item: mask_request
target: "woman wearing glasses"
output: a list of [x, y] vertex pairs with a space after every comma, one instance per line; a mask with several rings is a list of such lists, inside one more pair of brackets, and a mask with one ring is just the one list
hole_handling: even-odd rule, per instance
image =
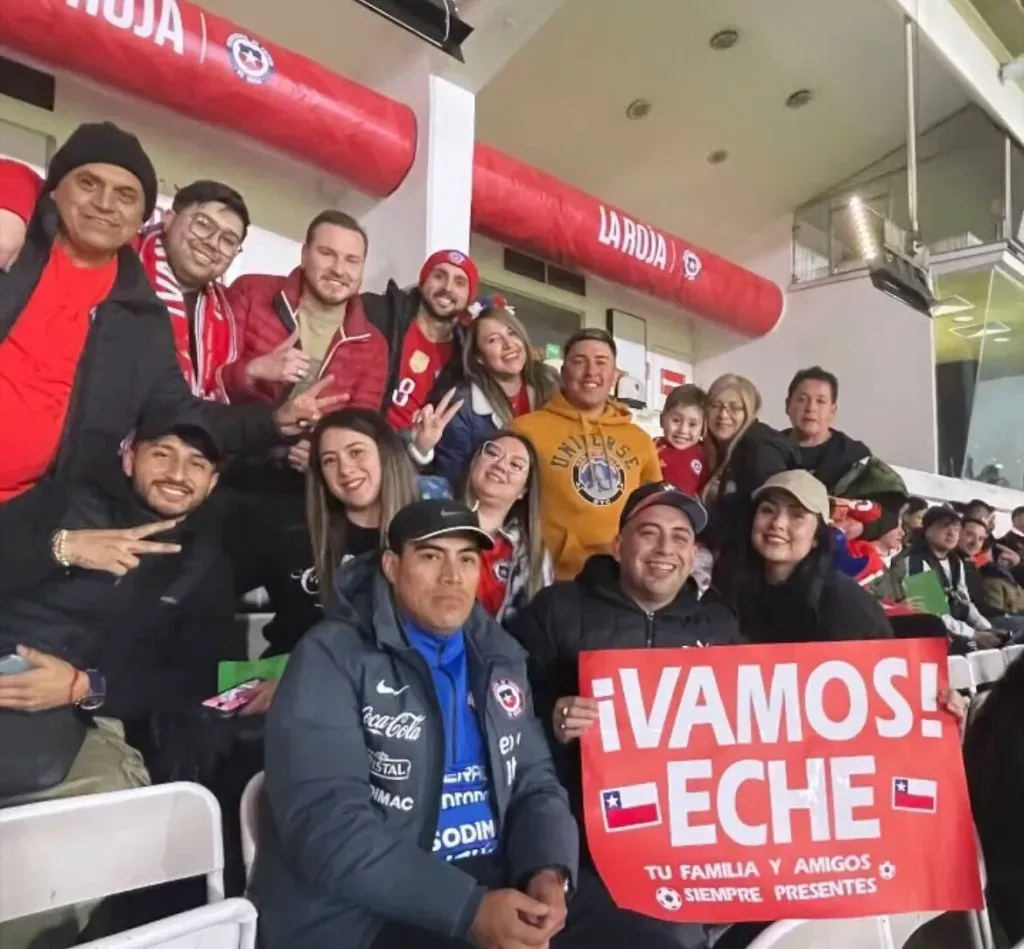
[[476, 510], [481, 525], [492, 537], [495, 543], [493, 550], [484, 552], [476, 599], [497, 619], [503, 622], [512, 618], [539, 590], [553, 582], [552, 563], [543, 545], [540, 520], [540, 484], [535, 475], [537, 460], [532, 444], [523, 436], [512, 433], [500, 433], [478, 447], [469, 465], [464, 492], [466, 502]]
[[742, 544], [753, 508], [751, 494], [773, 474], [800, 466], [797, 449], [783, 435], [757, 419], [762, 403], [761, 394], [750, 380], [740, 375], [724, 374], [714, 381], [708, 390], [707, 445], [711, 474], [701, 496], [710, 514], [710, 530], [705, 532], [708, 544], [717, 555], [727, 548]]

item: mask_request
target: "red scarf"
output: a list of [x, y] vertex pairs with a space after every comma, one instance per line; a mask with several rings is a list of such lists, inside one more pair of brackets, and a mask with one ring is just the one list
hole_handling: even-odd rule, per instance
[[158, 224], [146, 229], [140, 236], [137, 251], [152, 286], [169, 313], [178, 361], [191, 393], [203, 399], [225, 403], [229, 401], [221, 377], [223, 367], [237, 358], [234, 321], [222, 287], [216, 283], [207, 284], [198, 293], [195, 310], [196, 362], [194, 366], [191, 355], [189, 318], [182, 289], [172, 271], [163, 239], [162, 226]]

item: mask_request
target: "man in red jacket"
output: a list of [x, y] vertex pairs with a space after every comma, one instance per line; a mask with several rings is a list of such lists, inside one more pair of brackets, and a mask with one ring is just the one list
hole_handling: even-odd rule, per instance
[[239, 358], [225, 368], [224, 377], [231, 400], [279, 402], [292, 387], [302, 390], [329, 373], [333, 380], [327, 391], [331, 396], [346, 396], [348, 406], [379, 410], [383, 399], [388, 357], [387, 344], [382, 333], [367, 321], [360, 295], [367, 248], [367, 234], [355, 219], [340, 210], [329, 209], [317, 214], [308, 227], [301, 254], [301, 263], [288, 276], [245, 275], [234, 282], [227, 293], [240, 330]]
[[[190, 391], [197, 397], [220, 402], [229, 401], [221, 376], [224, 366], [237, 357], [235, 326], [220, 279], [238, 254], [251, 222], [243, 196], [226, 184], [202, 179], [177, 190], [171, 209], [160, 221], [145, 228], [134, 243], [150, 282], [170, 316], [177, 358]], [[0, 269], [6, 269], [15, 259], [24, 242], [26, 228], [42, 190], [43, 180], [30, 168], [15, 161], [0, 158]]]

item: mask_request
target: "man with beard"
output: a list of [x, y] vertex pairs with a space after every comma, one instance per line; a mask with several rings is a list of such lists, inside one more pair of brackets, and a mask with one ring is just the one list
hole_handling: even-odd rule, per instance
[[382, 333], [367, 320], [360, 293], [367, 250], [367, 234], [354, 218], [340, 210], [324, 210], [313, 219], [307, 230], [299, 265], [288, 276], [246, 275], [235, 281], [227, 293], [240, 331], [239, 358], [225, 370], [225, 384], [233, 401], [281, 401], [291, 386], [301, 390], [329, 374], [332, 378], [327, 394], [345, 397], [347, 406], [379, 410], [384, 395], [387, 367], [387, 345]]
[[[359, 294], [367, 250], [367, 236], [355, 219], [339, 210], [324, 210], [313, 219], [308, 228], [299, 266], [289, 276], [250, 275], [239, 278], [229, 289], [229, 298], [241, 331], [240, 358], [223, 372], [228, 392], [234, 402], [258, 400], [275, 403], [330, 375], [329, 394], [350, 406], [379, 411], [384, 396], [388, 359], [386, 338], [368, 320]], [[274, 609], [285, 615], [318, 617], [319, 601], [302, 578], [309, 561], [309, 540], [305, 522], [303, 473], [308, 465], [309, 440], [303, 437], [286, 450], [238, 460], [229, 474], [228, 483], [237, 493], [227, 536], [228, 551], [235, 573], [235, 589], [240, 594], [261, 586], [266, 589]]]
[[387, 421], [394, 430], [410, 429], [417, 413], [460, 381], [463, 340], [459, 318], [465, 314], [470, 301], [475, 298], [479, 282], [478, 268], [467, 254], [451, 249], [437, 251], [428, 257], [421, 269], [417, 289], [403, 291], [391, 280], [383, 294], [365, 294], [363, 300], [368, 318], [387, 338], [389, 350], [386, 411]]
[[[124, 732], [134, 723], [144, 735], [148, 717], [157, 711], [198, 704], [216, 690], [216, 667], [233, 620], [233, 605], [219, 570], [217, 514], [205, 502], [215, 486], [223, 456], [216, 434], [195, 409], [176, 415], [150, 416], [122, 455], [119, 473], [91, 486], [79, 520], [69, 522], [64, 545], [69, 569], [0, 602], [0, 656], [15, 654], [26, 670], [0, 676], [0, 808], [23, 803], [140, 787], [150, 782], [138, 745]], [[31, 945], [45, 933], [47, 946], [60, 944], [55, 934], [81, 930], [92, 907], [80, 905], [0, 924], [0, 945]], [[155, 531], [166, 538], [161, 552], [127, 554], [109, 538], [142, 539]]]
[[[212, 180], [199, 180], [179, 189], [174, 198], [171, 211], [159, 222], [145, 228], [134, 243], [149, 281], [170, 315], [177, 358], [191, 393], [200, 398], [222, 402], [229, 401], [220, 375], [225, 365], [236, 358], [235, 325], [219, 281], [239, 253], [251, 222], [243, 197], [228, 185]], [[26, 230], [44, 183], [31, 169], [15, 161], [0, 159], [0, 270], [12, 263], [24, 243]]]

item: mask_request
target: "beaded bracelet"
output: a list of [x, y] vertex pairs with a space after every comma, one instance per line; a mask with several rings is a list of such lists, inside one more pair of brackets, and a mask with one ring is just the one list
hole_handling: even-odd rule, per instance
[[68, 533], [66, 529], [61, 529], [54, 534], [51, 540], [51, 553], [52, 557], [57, 564], [64, 568], [70, 568], [70, 563], [66, 555], [66, 542]]

